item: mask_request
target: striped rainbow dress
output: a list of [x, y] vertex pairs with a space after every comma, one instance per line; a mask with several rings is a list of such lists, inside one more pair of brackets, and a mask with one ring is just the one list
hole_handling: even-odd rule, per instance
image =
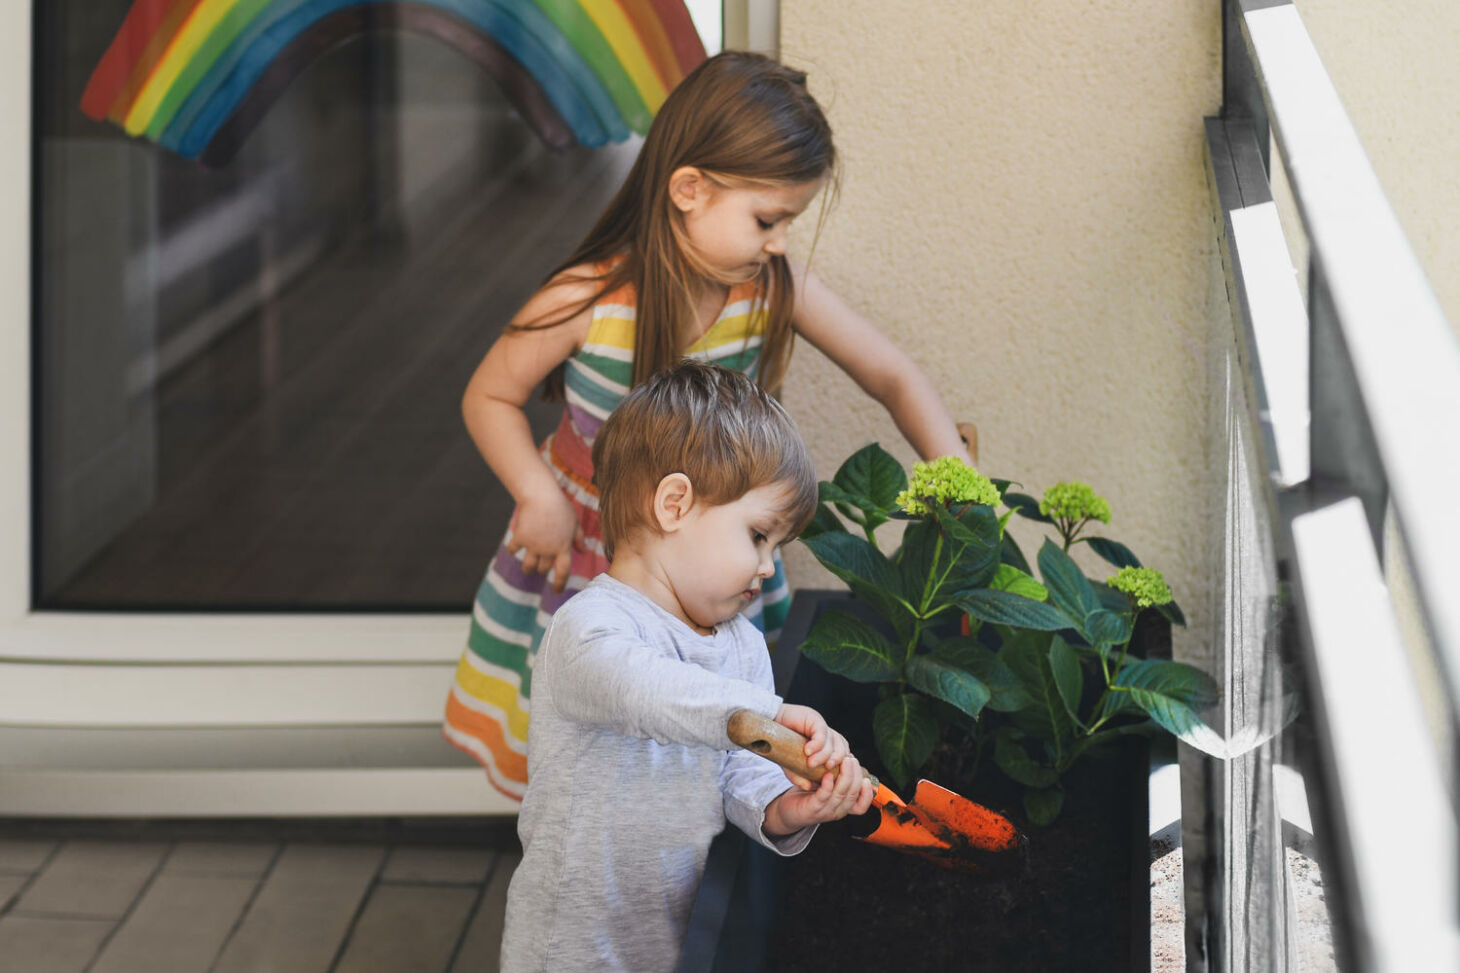
[[[566, 408], [561, 424], [540, 449], [562, 488], [577, 509], [586, 541], [585, 551], [572, 550], [570, 577], [562, 593], [554, 592], [543, 574], [524, 574], [519, 557], [508, 552], [512, 527], [489, 567], [475, 598], [468, 639], [447, 702], [443, 731], [448, 741], [481, 761], [492, 784], [503, 793], [520, 801], [526, 786], [526, 742], [532, 669], [536, 650], [552, 612], [609, 565], [603, 554], [596, 491], [592, 485], [591, 447], [604, 420], [630, 390], [635, 322], [635, 295], [630, 285], [598, 298], [584, 346], [568, 360], [565, 375]], [[717, 320], [685, 354], [755, 376], [768, 315], [764, 296], [752, 283], [733, 287]], [[775, 575], [763, 583], [760, 597], [744, 611], [773, 641], [789, 610], [789, 593], [778, 553]]]

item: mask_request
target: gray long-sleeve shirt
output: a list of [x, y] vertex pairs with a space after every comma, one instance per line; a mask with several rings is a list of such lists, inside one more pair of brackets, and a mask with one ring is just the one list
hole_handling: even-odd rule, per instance
[[791, 786], [778, 766], [735, 746], [725, 734], [729, 714], [743, 707], [773, 718], [779, 710], [764, 639], [750, 622], [738, 615], [707, 636], [699, 634], [629, 586], [603, 574], [558, 610], [545, 634], [535, 663], [528, 749], [529, 784], [518, 822], [525, 854], [509, 886], [501, 966], [505, 972], [619, 970], [641, 973], [675, 969], [711, 839], [730, 821], [754, 839], [783, 855], [804, 849], [815, 828], [772, 840], [762, 832], [766, 805]]

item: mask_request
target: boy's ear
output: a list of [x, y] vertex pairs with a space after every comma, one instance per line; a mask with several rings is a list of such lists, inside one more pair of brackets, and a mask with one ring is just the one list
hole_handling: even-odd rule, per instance
[[694, 493], [692, 483], [685, 474], [676, 472], [667, 475], [660, 480], [653, 497], [652, 510], [655, 521], [663, 533], [671, 533], [679, 529], [686, 520], [694, 502]]
[[682, 213], [687, 213], [703, 205], [711, 188], [709, 181], [696, 166], [681, 166], [671, 174], [668, 185], [671, 202]]

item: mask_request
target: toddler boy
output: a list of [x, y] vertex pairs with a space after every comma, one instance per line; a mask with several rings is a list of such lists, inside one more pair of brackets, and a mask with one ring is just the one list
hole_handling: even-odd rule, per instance
[[[609, 569], [556, 611], [536, 657], [528, 748], [528, 786], [518, 821], [524, 855], [509, 888], [501, 967], [505, 971], [674, 970], [711, 840], [728, 821], [779, 854], [793, 855], [807, 846], [817, 823], [867, 811], [873, 790], [845, 742], [813, 709], [785, 704], [775, 695], [765, 639], [740, 613], [774, 569], [772, 555], [778, 544], [797, 535], [816, 511], [816, 479], [806, 447], [781, 406], [741, 373], [687, 361], [635, 389], [610, 416], [594, 442], [593, 461]], [[808, 735], [808, 764], [836, 768], [815, 788], [727, 739], [729, 715], [744, 707]]]

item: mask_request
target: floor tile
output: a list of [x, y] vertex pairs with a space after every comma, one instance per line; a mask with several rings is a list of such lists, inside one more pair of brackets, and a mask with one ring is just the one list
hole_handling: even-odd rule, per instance
[[259, 880], [253, 877], [182, 875], [163, 873], [154, 880], [107, 945], [90, 973], [206, 973], [243, 912]]
[[13, 912], [34, 915], [117, 918], [123, 915], [157, 867], [167, 849], [166, 844], [87, 841], [69, 841], [62, 847], [12, 908]]
[[262, 876], [278, 851], [279, 844], [271, 842], [219, 842], [185, 841], [176, 845], [164, 866], [164, 874], [185, 874], [247, 876]]
[[335, 973], [400, 973], [404, 971], [435, 973], [445, 970], [465, 927], [477, 897], [477, 889], [465, 886], [381, 885], [376, 886], [352, 932], [348, 944]]
[[71, 919], [22, 917], [11, 915], [0, 919], [0, 962], [5, 970], [17, 973], [81, 973], [93, 959], [98, 948], [114, 924], [112, 920]]
[[500, 947], [503, 928], [507, 890], [512, 874], [520, 860], [520, 852], [503, 853], [491, 876], [461, 949], [451, 968], [451, 973], [498, 973]]
[[384, 848], [376, 846], [291, 844], [284, 849], [233, 936], [227, 941], [214, 973], [255, 973], [263, 969], [275, 973], [316, 973], [328, 969], [384, 857]]
[[392, 882], [479, 884], [485, 880], [496, 857], [496, 852], [456, 847], [438, 847], [396, 847], [391, 853], [381, 880]]
[[51, 840], [7, 839], [0, 841], [0, 871], [7, 872], [13, 871], [32, 872], [38, 869], [55, 849], [58, 842]]

